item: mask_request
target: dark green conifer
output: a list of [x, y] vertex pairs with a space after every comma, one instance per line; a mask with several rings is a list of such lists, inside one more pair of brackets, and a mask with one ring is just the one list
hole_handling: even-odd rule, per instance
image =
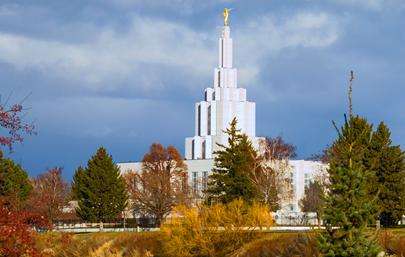
[[328, 170], [330, 183], [328, 193], [325, 204], [324, 214], [323, 218], [326, 226], [326, 232], [321, 235], [319, 239], [321, 252], [326, 256], [333, 257], [343, 256], [352, 257], [369, 257], [376, 256], [379, 250], [375, 241], [365, 235], [365, 230], [369, 224], [373, 221], [374, 217], [376, 197], [372, 200], [369, 194], [370, 189], [369, 184], [370, 178], [373, 173], [364, 165], [366, 156], [368, 155], [372, 129], [365, 119], [358, 116], [352, 116], [343, 126], [338, 132], [338, 137], [331, 147], [329, 151], [330, 166]]
[[347, 119], [340, 130], [335, 126], [339, 136], [329, 149], [328, 152], [329, 165], [331, 170], [338, 168], [338, 167], [349, 168], [350, 165], [357, 167], [360, 173], [361, 171], [365, 180], [368, 200], [372, 205], [370, 211], [374, 218], [373, 222], [377, 219], [379, 210], [377, 201], [376, 200], [378, 193], [378, 187], [376, 187], [376, 176], [374, 168], [371, 161], [372, 157], [371, 156], [370, 148], [372, 141], [373, 129], [371, 124], [369, 124], [365, 118], [355, 115], [357, 116], [351, 116], [348, 121]]
[[96, 154], [89, 160], [86, 168], [78, 168], [74, 176], [73, 187], [73, 191], [78, 202], [78, 206], [77, 213], [83, 220], [95, 222], [103, 221], [103, 222], [111, 220], [115, 218], [123, 211], [126, 206], [128, 197], [126, 190], [124, 181], [117, 166], [113, 161], [111, 156], [107, 153], [105, 148], [102, 147], [98, 149]]
[[32, 188], [27, 172], [19, 165], [12, 160], [7, 158], [3, 158], [0, 152], [0, 196], [5, 200], [7, 204], [11, 204], [13, 207], [20, 208], [22, 203], [27, 199]]
[[378, 193], [378, 205], [380, 209], [380, 213], [379, 218], [382, 226], [395, 226], [405, 212], [405, 156], [399, 146], [392, 145], [391, 134], [388, 127], [381, 121], [376, 131], [373, 134], [370, 149], [369, 165], [375, 172], [376, 177], [373, 186]]
[[206, 189], [207, 203], [219, 202], [224, 203], [228, 203], [236, 199], [240, 198], [249, 203], [253, 201], [257, 195], [255, 188], [249, 177], [250, 172], [254, 167], [257, 155], [256, 152], [247, 136], [241, 133], [237, 128], [237, 121], [235, 117], [230, 124], [230, 126], [225, 132], [228, 136], [228, 146], [220, 145], [220, 149], [214, 153], [215, 155], [213, 173], [210, 177], [207, 191]]

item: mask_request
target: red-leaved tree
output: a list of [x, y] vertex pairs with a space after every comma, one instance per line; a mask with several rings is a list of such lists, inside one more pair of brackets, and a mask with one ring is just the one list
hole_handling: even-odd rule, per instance
[[31, 206], [31, 210], [47, 218], [51, 222], [52, 222], [61, 215], [63, 207], [65, 206], [68, 200], [69, 192], [69, 186], [67, 182], [62, 178], [62, 168], [56, 167], [46, 171], [45, 173], [41, 174], [33, 180], [33, 189], [29, 201], [29, 205]]
[[146, 153], [142, 161], [142, 170], [138, 172], [128, 172], [125, 176], [128, 191], [129, 191], [134, 208], [142, 214], [155, 218], [158, 227], [162, 220], [169, 214], [173, 207], [179, 204], [186, 204], [189, 200], [189, 190], [187, 180], [187, 167], [180, 154], [175, 147], [171, 146], [165, 148], [160, 144], [156, 143], [151, 145], [149, 152]]
[[[27, 256], [41, 256], [35, 247], [34, 237], [35, 233], [35, 228], [44, 227], [48, 227], [47, 221], [42, 216], [34, 214], [30, 211], [22, 211], [11, 208], [15, 202], [10, 204], [2, 200], [0, 202], [0, 256], [14, 257]], [[11, 151], [14, 143], [23, 141], [23, 136], [35, 133], [33, 125], [24, 121], [25, 110], [21, 103], [11, 105], [7, 105], [7, 101], [4, 103], [0, 101], [0, 147], [7, 147]], [[2, 153], [0, 149], [0, 158], [3, 177], [0, 180], [0, 188], [8, 192], [18, 187], [10, 182], [20, 181], [21, 176], [24, 177], [21, 172], [16, 174], [15, 169], [21, 169], [17, 166], [13, 166], [11, 161], [2, 160]], [[10, 171], [11, 167], [15, 170]], [[12, 176], [7, 178], [7, 175]]]
[[38, 215], [34, 215], [30, 212], [26, 211], [12, 211], [5, 206], [4, 204], [0, 203], [0, 256], [15, 257], [26, 256], [35, 257], [40, 256], [40, 254], [36, 247], [34, 238], [35, 234], [35, 228], [47, 228], [49, 225], [44, 217]]

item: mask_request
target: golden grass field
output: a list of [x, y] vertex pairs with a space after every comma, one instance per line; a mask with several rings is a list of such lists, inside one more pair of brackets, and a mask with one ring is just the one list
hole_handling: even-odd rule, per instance
[[[56, 232], [48, 232], [37, 235], [36, 241], [38, 247], [45, 256], [56, 257], [153, 257], [161, 257], [168, 256], [165, 252], [165, 240], [171, 239], [163, 236], [161, 232], [138, 232], [104, 233], [72, 234]], [[296, 256], [318, 256], [315, 239], [318, 232], [315, 231], [306, 233], [288, 232], [258, 232], [254, 238], [237, 249], [226, 253], [220, 251], [205, 256], [223, 256], [244, 257], [279, 256], [283, 257]], [[405, 228], [396, 228], [392, 229], [383, 229], [378, 232], [377, 239], [384, 250], [394, 256], [405, 256]], [[202, 256], [191, 253], [187, 256]], [[374, 231], [370, 231], [370, 235], [375, 234]]]

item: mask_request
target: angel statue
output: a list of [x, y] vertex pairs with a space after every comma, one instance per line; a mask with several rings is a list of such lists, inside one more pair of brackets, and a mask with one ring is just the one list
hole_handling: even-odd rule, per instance
[[229, 14], [231, 10], [232, 9], [224, 8], [223, 14], [224, 20], [224, 26], [228, 26], [229, 22], [228, 23], [229, 18]]

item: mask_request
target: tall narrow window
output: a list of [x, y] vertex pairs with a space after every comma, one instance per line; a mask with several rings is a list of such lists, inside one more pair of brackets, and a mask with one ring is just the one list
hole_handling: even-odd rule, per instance
[[206, 159], [206, 140], [203, 140], [202, 145], [202, 159]]
[[205, 91], [205, 101], [207, 101], [207, 95], [208, 97], [207, 91]]
[[201, 136], [201, 105], [198, 105], [198, 136]]
[[221, 83], [220, 82], [221, 78], [221, 74], [219, 69], [218, 71], [218, 87], [220, 87]]
[[202, 189], [205, 191], [207, 189], [208, 181], [208, 172], [206, 171], [203, 172], [202, 181]]
[[290, 174], [290, 181], [292, 194], [294, 195], [296, 191], [296, 187], [294, 178], [294, 174], [292, 171]]
[[195, 140], [192, 140], [191, 149], [192, 147], [191, 151], [192, 153], [191, 152], [192, 156], [192, 159], [195, 159]]
[[192, 186], [194, 193], [197, 193], [198, 189], [198, 172], [193, 172], [192, 175]]
[[307, 174], [304, 174], [304, 186], [307, 187], [309, 186], [310, 182], [309, 174], [305, 173]]
[[208, 108], [208, 116], [207, 114], [208, 118], [207, 125], [208, 126], [207, 130], [207, 134], [210, 135], [211, 135], [211, 105], [209, 105]]

